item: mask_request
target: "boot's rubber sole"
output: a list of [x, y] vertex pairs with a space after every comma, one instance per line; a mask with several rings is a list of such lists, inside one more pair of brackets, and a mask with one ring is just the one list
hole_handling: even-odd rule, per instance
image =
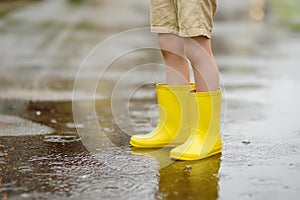
[[180, 145], [184, 142], [178, 143], [152, 143], [148, 145], [145, 145], [145, 143], [141, 143], [137, 142], [134, 140], [130, 140], [130, 145], [134, 147], [143, 148], [155, 148], [170, 147], [175, 147]]

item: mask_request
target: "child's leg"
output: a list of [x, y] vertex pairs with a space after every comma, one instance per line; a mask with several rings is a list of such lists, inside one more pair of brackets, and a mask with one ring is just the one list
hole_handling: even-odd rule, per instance
[[165, 63], [167, 67], [166, 70], [166, 74], [167, 84], [170, 85], [189, 85], [190, 80], [189, 73], [188, 63], [185, 57], [184, 56], [184, 40], [183, 38], [173, 34], [169, 33], [159, 33], [158, 35], [158, 39], [159, 43], [164, 59]]
[[217, 66], [212, 52], [211, 45], [211, 40], [204, 36], [196, 36], [198, 37], [186, 38], [184, 39], [185, 45], [185, 52], [187, 57], [190, 61], [193, 67], [194, 76], [196, 85], [196, 92], [213, 91], [218, 90], [219, 86], [219, 74]]
[[188, 95], [189, 104], [190, 108], [189, 112], [190, 116], [190, 129], [189, 138], [181, 145], [171, 150], [170, 157], [174, 159], [185, 160], [196, 160], [205, 158], [216, 154], [222, 152], [222, 139], [220, 133], [220, 114], [222, 98], [222, 93], [220, 88], [219, 90], [219, 84], [218, 80], [219, 76], [217, 66], [214, 59], [211, 48], [210, 39], [204, 36], [196, 36], [198, 37], [186, 38], [185, 41], [185, 48], [187, 56], [193, 66], [197, 92], [190, 92]]

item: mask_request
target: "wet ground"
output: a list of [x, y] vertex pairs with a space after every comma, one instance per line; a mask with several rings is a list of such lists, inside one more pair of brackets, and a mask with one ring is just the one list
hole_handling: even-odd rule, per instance
[[[213, 39], [213, 46], [222, 77], [224, 96], [222, 122], [223, 153], [200, 161], [173, 162], [168, 159], [169, 148], [155, 151], [135, 149], [128, 146], [129, 135], [148, 132], [154, 128], [158, 117], [155, 99], [155, 83], [164, 81], [162, 62], [154, 35], [142, 28], [148, 26], [149, 14], [147, 1], [128, 0], [124, 1], [110, 0], [73, 1], [56, 1], [44, 0], [22, 5], [0, 16], [0, 198], [5, 199], [298, 199], [300, 192], [300, 118], [299, 41], [299, 16], [292, 11], [300, 4], [296, 1], [290, 1], [282, 6], [279, 1], [233, 1], [220, 1], [215, 23]], [[98, 47], [91, 52], [94, 47], [104, 40]], [[133, 28], [140, 28], [124, 32]]]

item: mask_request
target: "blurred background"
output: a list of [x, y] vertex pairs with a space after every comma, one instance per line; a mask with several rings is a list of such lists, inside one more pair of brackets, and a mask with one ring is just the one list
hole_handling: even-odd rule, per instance
[[[7, 97], [33, 99], [46, 99], [50, 98], [63, 99], [70, 99], [70, 92], [73, 86], [74, 76], [83, 60], [95, 46], [114, 34], [130, 29], [149, 26], [149, 2], [128, 0], [124, 1], [110, 0], [63, 0], [59, 1], [25, 0], [0, 0], [0, 7], [1, 22], [0, 27], [0, 54], [1, 64], [0, 68], [1, 92], [0, 97]], [[285, 48], [284, 53], [288, 53], [285, 51], [297, 52], [294, 46], [282, 47], [281, 43], [288, 37], [293, 37], [298, 34], [300, 21], [298, 11], [300, 7], [299, 2], [295, 0], [275, 0], [271, 1], [263, 0], [250, 0], [239, 2], [228, 0], [219, 2], [219, 8], [215, 21], [213, 47], [221, 68], [231, 64], [227, 62], [238, 62], [243, 58], [250, 60], [254, 57], [260, 57], [261, 62], [277, 59], [282, 56], [279, 48]], [[134, 46], [136, 44], [129, 44], [125, 41], [116, 41], [115, 48], [128, 45]], [[101, 68], [101, 57], [94, 61], [94, 70]], [[147, 55], [139, 55], [139, 59], [147, 59]], [[88, 76], [94, 76], [92, 70], [86, 72]], [[296, 40], [293, 44], [298, 47]], [[146, 36], [141, 40], [148, 40]], [[276, 51], [270, 51], [266, 48], [272, 49]]]
[[[164, 69], [159, 65], [163, 63], [159, 50], [145, 48], [115, 56], [119, 52], [147, 46], [157, 47], [156, 35], [146, 31], [149, 24], [149, 0], [0, 0], [0, 199], [59, 199], [64, 198], [79, 199], [297, 199], [300, 193], [299, 181], [300, 177], [300, 102], [299, 56], [300, 48], [300, 0], [267, 0], [219, 1], [212, 36], [213, 48], [220, 71], [224, 97], [222, 123], [223, 155], [195, 162], [173, 162], [166, 167], [158, 157], [145, 156], [145, 152], [128, 148], [129, 135], [151, 131], [155, 126], [158, 118], [155, 94], [155, 83], [164, 81]], [[76, 100], [73, 92], [75, 80], [80, 80], [81, 87], [76, 88]], [[113, 91], [118, 91], [115, 106], [111, 108]], [[99, 44], [100, 51], [90, 56], [90, 52]], [[74, 107], [80, 114], [74, 122]], [[141, 69], [132, 71], [135, 67], [151, 63]], [[114, 37], [123, 33], [127, 31], [126, 37]], [[107, 57], [114, 60], [107, 66]], [[79, 69], [85, 59], [84, 70]], [[167, 151], [160, 154], [167, 157]]]

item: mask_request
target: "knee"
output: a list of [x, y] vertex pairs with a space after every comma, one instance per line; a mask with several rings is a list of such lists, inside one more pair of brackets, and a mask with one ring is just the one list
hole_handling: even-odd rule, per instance
[[164, 47], [169, 45], [169, 44], [172, 39], [173, 38], [169, 35], [171, 34], [158, 34], [158, 40], [160, 47]]
[[187, 58], [192, 61], [193, 60], [198, 56], [199, 56], [199, 51], [200, 53], [201, 47], [200, 48], [199, 44], [195, 43], [196, 42], [189, 38], [187, 38], [186, 40], [185, 38], [184, 47], [184, 51]]
[[159, 33], [158, 38], [159, 45], [164, 56], [169, 56], [176, 55], [183, 56], [184, 52], [184, 43], [183, 38], [181, 38], [178, 36], [171, 34], [160, 34]]
[[205, 37], [198, 37], [196, 38], [185, 38], [184, 43], [186, 57], [190, 60], [198, 59], [196, 58], [198, 57], [210, 57], [212, 56], [212, 52], [210, 44], [210, 39], [209, 39]]

